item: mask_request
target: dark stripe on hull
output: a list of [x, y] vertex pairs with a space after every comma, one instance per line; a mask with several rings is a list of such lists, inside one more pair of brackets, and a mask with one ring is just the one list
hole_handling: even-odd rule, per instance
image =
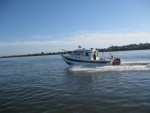
[[69, 65], [73, 65], [71, 63], [65, 62]]
[[[85, 61], [73, 59], [68, 58], [64, 56], [63, 57], [68, 60], [77, 62], [90, 63], [97, 63], [106, 64], [111, 62], [109, 60], [108, 62], [102, 61]], [[67, 64], [68, 64], [68, 63], [67, 62]], [[70, 64], [70, 63], [69, 62], [69, 64]]]

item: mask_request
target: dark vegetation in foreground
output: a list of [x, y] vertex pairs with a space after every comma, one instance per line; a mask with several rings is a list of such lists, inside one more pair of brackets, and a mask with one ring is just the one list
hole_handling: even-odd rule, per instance
[[[99, 52], [116, 51], [120, 51], [135, 50], [139, 50], [150, 49], [150, 43], [140, 43], [138, 44], [133, 44], [121, 46], [111, 46], [107, 48], [103, 48], [101, 49], [97, 48], [98, 51], [99, 49]], [[42, 53], [29, 54], [21, 55], [17, 55], [5, 56], [1, 56], [0, 58], [5, 58], [18, 57], [22, 57], [35, 56], [39, 56], [50, 55], [54, 55], [65, 54], [66, 52], [56, 52], [50, 53], [51, 52], [47, 53], [41, 52]], [[68, 53], [72, 53], [72, 51], [67, 51], [67, 52]]]

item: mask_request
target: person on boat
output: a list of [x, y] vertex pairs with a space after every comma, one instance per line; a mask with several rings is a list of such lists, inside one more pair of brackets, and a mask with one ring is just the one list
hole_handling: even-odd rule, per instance
[[96, 54], [94, 53], [93, 59], [96, 60]]
[[111, 54], [111, 58], [113, 61], [116, 57], [112, 55]]

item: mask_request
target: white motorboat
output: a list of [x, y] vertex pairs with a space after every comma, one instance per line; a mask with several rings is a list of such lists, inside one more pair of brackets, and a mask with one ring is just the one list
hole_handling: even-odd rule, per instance
[[99, 55], [99, 51], [96, 49], [91, 49], [93, 48], [89, 49], [80, 48], [76, 50], [70, 54], [63, 54], [61, 55], [63, 59], [67, 64], [72, 65], [78, 65], [91, 64], [89, 65], [94, 64], [96, 64], [101, 66], [110, 65], [120, 65], [121, 61], [119, 58], [115, 58], [115, 57], [111, 55], [110, 58], [104, 58], [103, 56], [103, 52], [101, 56]]

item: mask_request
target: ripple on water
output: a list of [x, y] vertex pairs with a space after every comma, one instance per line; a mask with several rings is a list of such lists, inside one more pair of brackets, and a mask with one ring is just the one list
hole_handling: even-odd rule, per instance
[[4, 60], [0, 59], [0, 112], [5, 113], [5, 112], [10, 113], [50, 113], [48, 112], [57, 113], [120, 113], [147, 113], [150, 109], [150, 99], [149, 95], [150, 89], [150, 78], [149, 74], [150, 70], [150, 67], [143, 64], [134, 64], [130, 65], [126, 64], [119, 66], [90, 67], [74, 66], [70, 67], [64, 63], [60, 56], [54, 55], [56, 56], [47, 56], [24, 58], [6, 59]]

